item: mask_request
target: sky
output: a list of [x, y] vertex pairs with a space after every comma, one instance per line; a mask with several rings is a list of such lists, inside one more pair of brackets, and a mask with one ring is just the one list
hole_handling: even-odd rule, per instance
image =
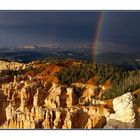
[[97, 28], [101, 28], [99, 34], [100, 36], [98, 42], [100, 44], [100, 48], [104, 50], [106, 49], [111, 50], [116, 50], [116, 46], [120, 50], [126, 50], [135, 51], [140, 50], [140, 11], [135, 12], [125, 11], [104, 11], [104, 15], [103, 20], [100, 27], [98, 27], [98, 22], [101, 15], [102, 11], [0, 11], [0, 47], [15, 47], [20, 45], [35, 44], [57, 43], [61, 42], [70, 43], [83, 43], [87, 42], [92, 43], [99, 29]]

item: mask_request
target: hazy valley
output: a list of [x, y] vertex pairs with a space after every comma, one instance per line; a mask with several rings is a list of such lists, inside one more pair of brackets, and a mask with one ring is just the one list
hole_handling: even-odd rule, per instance
[[[24, 62], [26, 63], [31, 61], [44, 59], [53, 58], [68, 58], [81, 60], [85, 60], [91, 62], [93, 61], [93, 56], [92, 51], [93, 51], [91, 47], [90, 46], [82, 47], [84, 46], [70, 47], [70, 50], [69, 47], [62, 46], [62, 47], [56, 44], [54, 44], [46, 46], [28, 45], [20, 47], [12, 48], [0, 48], [0, 59], [7, 60], [11, 60], [20, 62]], [[114, 52], [108, 52], [110, 51], [106, 52], [96, 53], [96, 63], [101, 64], [109, 64], [123, 68], [129, 70], [133, 70], [140, 69], [140, 58], [139, 51], [137, 52], [125, 52], [127, 53], [112, 51]]]

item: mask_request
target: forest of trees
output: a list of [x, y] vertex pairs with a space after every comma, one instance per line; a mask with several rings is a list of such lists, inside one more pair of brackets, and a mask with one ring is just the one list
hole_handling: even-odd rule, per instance
[[[94, 65], [85, 61], [81, 61], [60, 59], [50, 59], [46, 60], [39, 60], [38, 63], [51, 63], [56, 64], [63, 67], [60, 71], [56, 73], [57, 78], [60, 80], [61, 84], [68, 86], [69, 86], [73, 85], [71, 84], [77, 82], [85, 83], [91, 78], [95, 76], [99, 77], [97, 78], [99, 79], [97, 84], [100, 85], [104, 85], [104, 84], [107, 80], [111, 81], [111, 87], [109, 90], [105, 91], [101, 98], [104, 99], [108, 99], [116, 97], [123, 94], [127, 92], [133, 92], [139, 89], [140, 89], [140, 70], [138, 70], [128, 71], [111, 65], [105, 64], [98, 64]], [[16, 71], [7, 70], [1, 71], [0, 76], [1, 77], [8, 76], [12, 77], [15, 75], [22, 75], [26, 74], [28, 71], [32, 71], [36, 74], [35, 75], [41, 72], [43, 70], [31, 67], [29, 67], [24, 70], [20, 70]], [[77, 94], [78, 94], [84, 89], [82, 89], [78, 88], [80, 89], [75, 89]], [[138, 94], [137, 102], [140, 104], [140, 94]], [[75, 62], [71, 64], [70, 62]]]
[[88, 81], [91, 77], [98, 76], [99, 78], [98, 84], [104, 85], [105, 81], [110, 80], [112, 85], [110, 89], [103, 94], [102, 99], [108, 99], [113, 98], [117, 96], [121, 95], [127, 92], [132, 92], [140, 88], [140, 70], [128, 71], [126, 71], [120, 68], [114, 67], [112, 65], [108, 65], [98, 64], [94, 65], [90, 63], [85, 63], [87, 62], [76, 65], [75, 65], [61, 69], [61, 71], [56, 74], [58, 75], [56, 75], [61, 82], [63, 84], [70, 85], [75, 82], [80, 82], [84, 83]]

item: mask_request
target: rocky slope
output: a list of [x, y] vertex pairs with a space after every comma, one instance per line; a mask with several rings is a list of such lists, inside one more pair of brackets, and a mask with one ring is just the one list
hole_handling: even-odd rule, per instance
[[[98, 86], [94, 84], [95, 77], [91, 80], [89, 80], [86, 84], [78, 83], [74, 83], [75, 86], [68, 86], [60, 84], [58, 79], [55, 77], [55, 73], [61, 69], [61, 66], [57, 66], [50, 64], [45, 65], [33, 63], [30, 63], [28, 66], [30, 65], [35, 68], [44, 69], [40, 73], [36, 75], [33, 71], [29, 71], [22, 75], [18, 76], [14, 76], [13, 79], [3, 81], [0, 85], [0, 128], [5, 129], [38, 129], [36, 128], [49, 129], [51, 128], [56, 129], [61, 128], [65, 129], [78, 128], [86, 129], [99, 128], [134, 128], [139, 127], [139, 114], [137, 110], [135, 103], [134, 97], [132, 93], [127, 93], [119, 97], [113, 99], [107, 100], [102, 100], [95, 94], [100, 95], [107, 88], [101, 85]], [[1, 63], [1, 69], [17, 69], [26, 69], [27, 66], [23, 64], [14, 64], [9, 62], [3, 65]], [[82, 86], [83, 90], [79, 96], [75, 92], [75, 87]], [[97, 94], [97, 88], [100, 89]]]
[[8, 70], [6, 69], [10, 70], [14, 70], [25, 69], [26, 65], [26, 64], [21, 63], [17, 62], [9, 62], [1, 60], [0, 61], [0, 71], [4, 70]]

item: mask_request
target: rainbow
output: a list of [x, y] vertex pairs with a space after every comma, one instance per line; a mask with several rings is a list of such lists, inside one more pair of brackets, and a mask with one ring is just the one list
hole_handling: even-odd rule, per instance
[[96, 30], [93, 41], [92, 46], [92, 50], [93, 62], [94, 66], [96, 63], [96, 58], [97, 50], [99, 46], [100, 35], [102, 28], [103, 21], [104, 19], [104, 14], [106, 13], [102, 12], [101, 12], [97, 21]]

